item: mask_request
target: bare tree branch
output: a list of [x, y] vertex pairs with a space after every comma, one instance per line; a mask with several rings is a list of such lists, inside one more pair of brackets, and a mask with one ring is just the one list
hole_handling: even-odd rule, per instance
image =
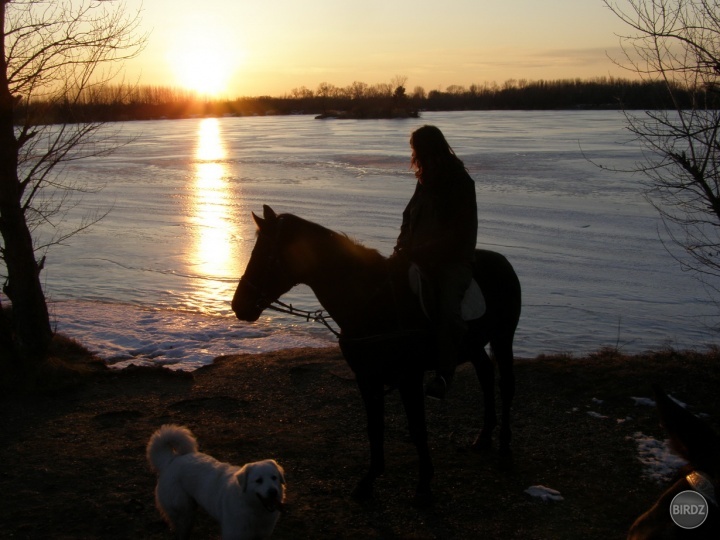
[[604, 0], [605, 5], [629, 28], [629, 34], [619, 36], [624, 58], [615, 59], [616, 63], [648, 80], [663, 82], [674, 104], [674, 110], [625, 111], [627, 127], [645, 150], [643, 159], [634, 170], [644, 176], [646, 197], [662, 217], [666, 237], [682, 251], [678, 254], [666, 243], [666, 247], [687, 269], [707, 282], [720, 278], [720, 104], [720, 2], [712, 0]]
[[[47, 307], [39, 278], [48, 249], [87, 229], [106, 215], [107, 211], [88, 215], [71, 225], [67, 217], [79, 203], [79, 197], [89, 189], [66, 176], [66, 165], [76, 160], [109, 153], [120, 145], [116, 131], [104, 129], [102, 123], [86, 121], [72, 114], [86, 93], [106, 84], [118, 75], [122, 61], [136, 56], [143, 48], [146, 36], [139, 34], [139, 12], [128, 14], [124, 2], [115, 0], [0, 0], [0, 191], [0, 254], [6, 270], [4, 289], [13, 304], [14, 341], [21, 356], [41, 356], [51, 336]], [[67, 114], [61, 122], [49, 125], [36, 119], [44, 104], [47, 108], [59, 106]], [[43, 253], [38, 262], [37, 251]]]

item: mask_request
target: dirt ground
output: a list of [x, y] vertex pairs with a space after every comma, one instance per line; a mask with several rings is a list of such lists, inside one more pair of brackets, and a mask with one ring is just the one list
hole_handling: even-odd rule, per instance
[[[720, 410], [716, 392], [720, 381], [720, 355], [666, 352], [625, 358], [607, 351], [587, 358], [549, 357], [516, 361], [517, 393], [514, 409], [514, 467], [504, 471], [495, 454], [479, 455], [468, 448], [481, 426], [481, 406], [479, 384], [470, 366], [461, 366], [453, 391], [445, 402], [428, 402], [428, 424], [436, 471], [434, 486], [437, 502], [425, 510], [411, 505], [417, 465], [397, 391], [387, 395], [386, 473], [377, 483], [375, 500], [360, 504], [349, 496], [368, 461], [364, 414], [353, 376], [336, 348], [294, 350], [219, 358], [214, 365], [186, 374], [157, 369], [100, 370], [67, 389], [0, 396], [0, 537], [19, 539], [151, 539], [172, 537], [153, 504], [154, 477], [145, 460], [145, 446], [151, 433], [165, 422], [186, 425], [197, 435], [202, 450], [223, 461], [237, 464], [274, 457], [286, 469], [288, 510], [280, 518], [273, 538], [430, 539], [512, 538], [533, 539], [622, 539], [631, 523], [662, 492], [662, 486], [644, 477], [633, 436], [636, 431], [663, 438], [653, 407], [636, 405], [630, 396], [651, 397], [650, 383], [657, 382], [696, 412], [706, 413], [717, 429]], [[560, 491], [565, 500], [549, 503], [529, 497], [524, 490], [538, 483]], [[219, 538], [219, 526], [203, 513], [196, 526], [195, 538]]]

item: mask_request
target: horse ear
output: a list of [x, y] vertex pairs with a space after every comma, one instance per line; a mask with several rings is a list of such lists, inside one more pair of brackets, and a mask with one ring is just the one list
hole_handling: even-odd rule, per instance
[[277, 216], [270, 206], [266, 205], [263, 205], [263, 214], [265, 219], [268, 220], [274, 220]]
[[654, 388], [658, 410], [662, 424], [668, 433], [674, 450], [694, 466], [699, 469], [712, 474], [718, 465], [717, 460], [717, 454], [720, 449], [720, 438], [715, 432], [710, 425], [684, 408], [667, 395], [663, 390], [656, 386]]
[[252, 214], [253, 219], [255, 222], [258, 229], [262, 230], [262, 229], [265, 224], [265, 219], [258, 217], [254, 212], [250, 213]]

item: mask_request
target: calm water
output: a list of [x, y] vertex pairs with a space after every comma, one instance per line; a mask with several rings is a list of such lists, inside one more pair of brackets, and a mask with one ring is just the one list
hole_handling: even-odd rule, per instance
[[[75, 213], [110, 209], [110, 214], [90, 231], [49, 252], [44, 278], [57, 329], [81, 338], [108, 358], [173, 364], [182, 368], [207, 362], [227, 352], [267, 350], [284, 346], [328, 344], [333, 338], [319, 325], [269, 316], [252, 325], [235, 321], [228, 304], [253, 247], [255, 231], [250, 212], [269, 204], [278, 212], [291, 212], [343, 232], [388, 255], [392, 251], [404, 207], [415, 186], [409, 167], [408, 134], [424, 122], [438, 125], [468, 167], [477, 184], [479, 224], [478, 246], [503, 252], [515, 266], [524, 288], [524, 309], [516, 341], [517, 355], [527, 357], [553, 352], [588, 353], [610, 344], [631, 352], [671, 345], [681, 348], [701, 347], [717, 338], [710, 329], [717, 310], [700, 284], [683, 272], [660, 244], [657, 214], [642, 197], [638, 177], [601, 170], [585, 158], [612, 167], [628, 167], [641, 158], [637, 149], [628, 143], [621, 115], [615, 112], [472, 112], [468, 113], [425, 113], [421, 119], [386, 121], [318, 121], [309, 116], [202, 119], [121, 123], [122, 134], [134, 140], [111, 156], [79, 162], [67, 170], [68, 177], [103, 190], [86, 194]], [[284, 298], [301, 307], [318, 307], [311, 290], [299, 286]]]

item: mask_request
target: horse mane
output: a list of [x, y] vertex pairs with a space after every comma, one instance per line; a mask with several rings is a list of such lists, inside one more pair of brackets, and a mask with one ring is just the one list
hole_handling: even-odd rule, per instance
[[347, 256], [353, 259], [359, 260], [365, 264], [375, 266], [384, 266], [387, 260], [378, 250], [364, 246], [360, 241], [353, 239], [344, 233], [338, 232], [318, 224], [299, 217], [293, 214], [281, 214], [277, 217], [292, 221], [297, 224], [297, 226], [309, 231], [314, 237], [322, 239], [332, 248], [334, 253]]

